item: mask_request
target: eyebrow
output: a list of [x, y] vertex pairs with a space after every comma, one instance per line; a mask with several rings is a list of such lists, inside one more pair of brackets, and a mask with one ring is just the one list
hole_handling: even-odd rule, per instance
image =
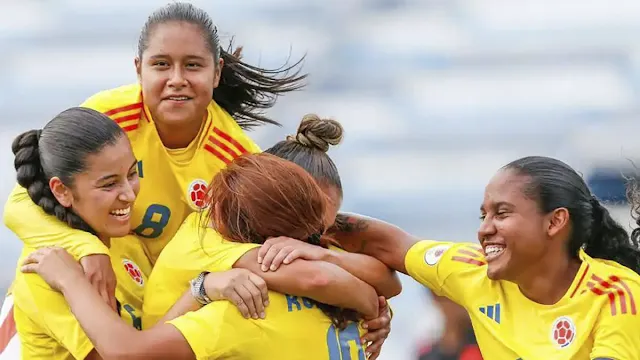
[[[156, 54], [158, 55], [153, 55], [148, 58], [151, 59], [153, 60], [156, 59], [170, 58], [172, 57], [167, 54]], [[194, 59], [203, 61], [207, 60], [204, 57], [196, 55], [188, 55], [184, 57], [188, 59]]]
[[[98, 179], [97, 182], [103, 182], [107, 180], [109, 180], [113, 178], [116, 178], [117, 176], [116, 174], [112, 174], [110, 175], [106, 175]], [[136, 166], [137, 166], [138, 160], [136, 159], [130, 167], [129, 170], [130, 170]]]
[[[502, 206], [513, 208], [514, 206], [513, 204], [505, 201], [502, 201], [492, 204], [493, 207], [498, 208]], [[480, 208], [481, 213], [484, 209], [484, 205], [481, 205]]]

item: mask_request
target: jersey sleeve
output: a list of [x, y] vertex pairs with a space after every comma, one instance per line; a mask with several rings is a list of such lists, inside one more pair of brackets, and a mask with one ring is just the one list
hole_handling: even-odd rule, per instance
[[614, 360], [633, 359], [637, 358], [640, 352], [640, 314], [637, 313], [636, 302], [640, 293], [640, 286], [628, 285], [621, 281], [628, 300], [626, 311], [618, 311], [612, 312], [609, 304], [603, 307], [594, 328], [594, 342], [590, 357], [592, 359], [610, 359]]
[[227, 301], [216, 301], [194, 312], [190, 312], [173, 320], [168, 322], [179, 330], [191, 347], [197, 359], [243, 358], [242, 349], [258, 346], [263, 336], [262, 330], [249, 319], [243, 319], [237, 308]]
[[30, 319], [29, 323], [40, 328], [55, 341], [68, 351], [77, 359], [84, 359], [92, 350], [94, 346], [71, 311], [63, 295], [53, 290], [36, 274], [24, 274], [20, 280], [14, 296], [16, 302]]
[[211, 261], [205, 270], [211, 272], [226, 271], [232, 269], [234, 264], [245, 254], [251, 250], [260, 246], [259, 244], [239, 243], [233, 242], [221, 239], [213, 248], [205, 249], [205, 252], [211, 257]]
[[466, 290], [470, 288], [468, 284], [479, 278], [485, 278], [481, 275], [486, 273], [484, 256], [479, 246], [471, 243], [455, 243], [424, 240], [412, 245], [405, 258], [405, 266], [408, 274], [418, 282], [432, 290], [437, 296], [444, 296], [459, 304], [463, 304], [468, 293]]
[[33, 202], [24, 188], [17, 185], [10, 194], [4, 209], [4, 224], [12, 231], [30, 248], [36, 248], [55, 245], [64, 248], [78, 259], [88, 255], [97, 254], [109, 254], [108, 248], [98, 238], [87, 232], [70, 228], [53, 216], [47, 214]]

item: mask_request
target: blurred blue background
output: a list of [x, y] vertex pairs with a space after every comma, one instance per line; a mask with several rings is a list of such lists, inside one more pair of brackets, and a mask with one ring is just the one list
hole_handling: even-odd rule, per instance
[[[344, 143], [331, 152], [342, 173], [345, 190], [344, 209], [382, 218], [426, 238], [474, 242], [479, 206], [484, 185], [499, 167], [523, 155], [547, 155], [560, 158], [581, 171], [601, 197], [616, 201], [623, 199], [621, 172], [633, 171], [632, 164], [640, 158], [639, 128], [640, 44], [640, 3], [636, 0], [597, 1], [583, 0], [239, 0], [235, 1], [191, 1], [208, 11], [220, 29], [224, 45], [234, 36], [235, 44], [244, 46], [244, 61], [265, 67], [277, 67], [306, 53], [305, 70], [311, 74], [307, 90], [282, 98], [270, 114], [284, 124], [284, 128], [266, 127], [254, 131], [251, 136], [264, 148], [294, 132], [300, 118], [310, 111], [343, 122], [346, 133]], [[20, 132], [40, 127], [61, 110], [78, 104], [97, 91], [136, 81], [133, 63], [138, 34], [149, 13], [167, 1], [0, 0], [0, 111], [1, 167], [7, 170], [0, 177], [0, 200], [4, 201], [15, 181], [9, 142]], [[393, 301], [395, 315], [392, 334], [384, 349], [381, 359], [411, 359], [419, 341], [437, 337], [442, 322], [424, 290], [405, 277], [405, 292]], [[0, 231], [0, 291], [10, 284], [21, 243], [4, 227]], [[630, 223], [628, 206], [623, 203], [610, 208], [625, 225]]]

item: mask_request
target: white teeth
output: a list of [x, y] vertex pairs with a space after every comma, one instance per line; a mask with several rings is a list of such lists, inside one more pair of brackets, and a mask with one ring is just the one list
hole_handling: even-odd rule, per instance
[[170, 97], [169, 99], [171, 100], [182, 101], [188, 100], [188, 97]]
[[504, 246], [494, 245], [490, 245], [485, 248], [485, 254], [490, 255], [496, 255], [503, 251], [504, 250]]
[[125, 216], [129, 214], [131, 209], [129, 206], [128, 208], [122, 209], [113, 210], [111, 213], [112, 215], [121, 216]]

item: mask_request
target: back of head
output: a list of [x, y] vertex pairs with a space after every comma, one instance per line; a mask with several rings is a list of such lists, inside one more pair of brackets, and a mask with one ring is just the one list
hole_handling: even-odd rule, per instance
[[503, 167], [529, 178], [524, 194], [537, 202], [541, 212], [545, 214], [559, 208], [566, 208], [569, 212], [572, 229], [568, 245], [569, 254], [577, 258], [580, 247], [592, 257], [613, 260], [635, 271], [640, 273], [640, 254], [637, 241], [630, 241], [628, 234], [610, 215], [608, 211], [592, 194], [584, 180], [575, 170], [568, 165], [558, 160], [547, 157], [534, 156], [518, 159]]
[[330, 119], [324, 119], [314, 114], [307, 114], [303, 118], [295, 135], [290, 135], [284, 140], [265, 150], [265, 152], [293, 162], [305, 169], [319, 184], [332, 186], [339, 190], [340, 195], [342, 195], [342, 186], [340, 177], [336, 165], [326, 153], [331, 145], [337, 145], [343, 140], [343, 127], [338, 121]]
[[215, 229], [227, 239], [238, 242], [263, 243], [268, 237], [285, 236], [300, 239], [306, 239], [313, 234], [325, 232], [324, 215], [326, 208], [326, 197], [312, 177], [297, 165], [268, 154], [261, 153], [241, 156], [232, 162], [215, 176], [209, 189], [208, 200], [211, 205], [209, 217]]
[[[317, 236], [322, 235], [329, 224], [325, 223], [325, 213], [327, 206], [327, 198], [314, 179], [301, 167], [290, 161], [284, 160], [270, 154], [262, 153], [241, 156], [232, 162], [215, 176], [209, 188], [208, 196], [209, 210], [209, 221], [220, 234], [227, 239], [238, 242], [264, 243], [269, 237], [286, 236], [318, 245]], [[341, 309], [325, 304], [317, 305], [339, 328], [344, 328], [349, 321], [355, 321], [359, 318], [355, 312]]]
[[77, 229], [93, 232], [91, 228], [78, 216], [71, 210], [61, 205], [54, 196], [49, 186], [49, 180], [53, 177], [58, 177], [66, 187], [73, 188], [75, 175], [83, 172], [86, 168], [86, 158], [90, 155], [98, 152], [107, 145], [115, 144], [120, 137], [125, 135], [123, 131], [115, 122], [105, 115], [94, 110], [86, 108], [75, 107], [62, 112], [55, 117], [40, 130], [31, 130], [18, 135], [12, 143], [12, 151], [15, 156], [14, 163], [17, 174], [17, 182], [26, 189], [31, 199], [47, 213], [55, 216], [60, 220]]

